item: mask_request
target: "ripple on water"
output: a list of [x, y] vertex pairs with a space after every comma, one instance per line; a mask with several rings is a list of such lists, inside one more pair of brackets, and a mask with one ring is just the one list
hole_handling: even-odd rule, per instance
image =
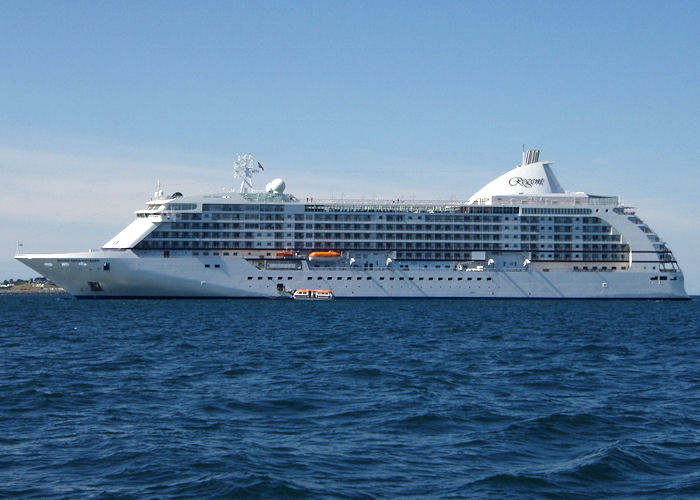
[[4, 325], [0, 332], [0, 496], [53, 498], [172, 497], [453, 497], [462, 498], [694, 496], [700, 489], [700, 350], [700, 302], [574, 301], [341, 301], [301, 304], [290, 301], [56, 301], [48, 297], [0, 297]]

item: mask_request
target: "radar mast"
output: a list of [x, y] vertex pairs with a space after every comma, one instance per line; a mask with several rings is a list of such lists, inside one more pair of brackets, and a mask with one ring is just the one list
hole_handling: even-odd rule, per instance
[[238, 178], [242, 179], [239, 191], [241, 194], [253, 192], [252, 178], [253, 174], [259, 173], [258, 169], [262, 170], [262, 166], [254, 161], [252, 154], [248, 153], [249, 154], [239, 155], [234, 164], [234, 178]]

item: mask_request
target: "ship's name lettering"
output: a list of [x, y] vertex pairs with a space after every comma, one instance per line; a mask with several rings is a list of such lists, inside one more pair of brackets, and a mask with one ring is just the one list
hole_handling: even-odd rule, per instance
[[530, 178], [514, 177], [509, 180], [510, 186], [514, 186], [519, 185], [528, 188], [539, 185], [544, 185], [544, 178]]

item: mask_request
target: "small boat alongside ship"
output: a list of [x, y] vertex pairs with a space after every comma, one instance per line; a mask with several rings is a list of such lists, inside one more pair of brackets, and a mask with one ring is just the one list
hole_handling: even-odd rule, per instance
[[301, 289], [295, 290], [292, 294], [292, 298], [295, 300], [331, 300], [334, 298], [333, 294], [331, 290], [309, 289]]

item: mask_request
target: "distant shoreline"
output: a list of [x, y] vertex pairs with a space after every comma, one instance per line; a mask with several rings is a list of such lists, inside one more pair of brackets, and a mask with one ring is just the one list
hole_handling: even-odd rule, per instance
[[22, 284], [24, 285], [17, 285], [10, 288], [0, 289], [0, 295], [9, 295], [32, 294], [48, 294], [59, 295], [68, 294], [65, 289], [52, 287], [50, 288], [43, 288], [35, 287]]

